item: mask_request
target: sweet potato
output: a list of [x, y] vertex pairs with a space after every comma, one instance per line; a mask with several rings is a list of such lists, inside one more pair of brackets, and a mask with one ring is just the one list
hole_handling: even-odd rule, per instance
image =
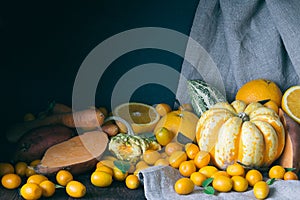
[[32, 121], [23, 122], [15, 125], [6, 131], [6, 136], [9, 142], [17, 142], [21, 136], [30, 130], [41, 126], [57, 124], [65, 125], [66, 126], [72, 128], [78, 127], [79, 128], [84, 128], [97, 127], [102, 125], [105, 117], [104, 116], [101, 111], [93, 109], [88, 109], [80, 111], [67, 113], [63, 113], [51, 115], [41, 119], [37, 119]]
[[67, 169], [73, 174], [78, 174], [83, 173], [90, 170], [94, 168], [96, 164], [106, 149], [108, 142], [108, 136], [104, 132], [98, 131], [93, 131], [89, 132], [85, 132], [83, 135], [76, 136], [64, 142], [55, 145], [49, 148], [45, 153], [40, 163], [35, 168], [35, 172], [47, 175], [52, 175], [61, 169]]
[[295, 168], [295, 172], [299, 172], [300, 168], [300, 125], [286, 114], [283, 110], [279, 109], [279, 115], [284, 126], [286, 130], [286, 139], [284, 151], [278, 161], [279, 164], [286, 168]]
[[75, 131], [72, 129], [62, 125], [50, 125], [48, 126], [44, 126], [33, 129], [28, 132], [24, 134], [18, 142], [16, 147], [16, 151], [14, 154], [13, 159], [15, 162], [20, 161], [30, 162], [37, 159], [41, 159], [47, 149], [52, 146], [56, 144], [60, 143], [69, 139], [75, 135]]

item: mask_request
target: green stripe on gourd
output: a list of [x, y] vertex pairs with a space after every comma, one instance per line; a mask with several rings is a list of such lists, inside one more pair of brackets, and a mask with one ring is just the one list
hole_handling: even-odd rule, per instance
[[226, 101], [226, 99], [224, 95], [218, 90], [207, 83], [201, 80], [188, 80], [187, 83], [188, 93], [191, 99], [191, 104], [195, 112], [199, 117], [207, 110], [212, 106], [218, 102], [222, 102]]

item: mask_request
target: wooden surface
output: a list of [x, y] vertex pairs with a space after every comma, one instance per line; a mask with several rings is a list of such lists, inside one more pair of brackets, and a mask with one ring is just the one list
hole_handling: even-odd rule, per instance
[[[100, 188], [92, 185], [90, 182], [89, 177], [90, 179], [90, 173], [86, 173], [86, 174], [78, 176], [73, 178], [83, 183], [86, 187], [87, 191], [86, 195], [82, 198], [79, 198], [83, 200], [88, 199], [125, 199], [145, 199], [143, 186], [141, 186], [137, 189], [135, 190], [131, 190], [126, 187], [124, 182], [113, 181], [112, 185], [108, 187], [104, 188]], [[20, 200], [24, 199], [19, 195], [19, 189], [11, 190], [6, 189], [1, 186], [0, 189], [0, 199], [7, 200]], [[55, 195], [49, 198], [40, 198], [43, 199], [66, 200], [75, 199], [68, 196], [64, 188], [58, 188], [60, 189], [56, 189]]]

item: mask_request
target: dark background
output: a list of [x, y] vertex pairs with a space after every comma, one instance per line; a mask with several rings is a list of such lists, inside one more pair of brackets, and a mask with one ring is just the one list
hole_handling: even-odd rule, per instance
[[[2, 105], [1, 114], [1, 160], [5, 159], [10, 152], [9, 145], [5, 140], [5, 129], [15, 122], [22, 121], [25, 113], [30, 112], [35, 114], [46, 108], [49, 99], [54, 99], [58, 102], [64, 103], [71, 106], [72, 87], [78, 69], [85, 58], [92, 49], [107, 38], [126, 30], [141, 27], [160, 27], [172, 29], [188, 35], [191, 27], [198, 0], [183, 1], [179, 0], [167, 0], [161, 1], [157, 0], [147, 1], [134, 0], [130, 1], [118, 0], [103, 0], [97, 1], [85, 0], [83, 1], [9, 1], [0, 3], [0, 34], [1, 98]], [[105, 85], [97, 91], [96, 106], [107, 106], [114, 83], [114, 73], [124, 73], [132, 67], [146, 63], [155, 62], [171, 66], [179, 72], [183, 59], [171, 53], [150, 49], [133, 52], [122, 56], [114, 62], [104, 78]], [[174, 103], [174, 95], [165, 88], [155, 85], [146, 85], [132, 97], [132, 100], [153, 104], [159, 102]]]

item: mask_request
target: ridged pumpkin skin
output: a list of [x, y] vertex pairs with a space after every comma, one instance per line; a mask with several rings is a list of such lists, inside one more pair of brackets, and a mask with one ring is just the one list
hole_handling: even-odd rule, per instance
[[279, 117], [275, 111], [266, 107], [259, 103], [251, 103], [247, 105], [243, 101], [237, 100], [230, 104], [226, 102], [217, 103], [201, 116], [197, 123], [196, 130], [196, 139], [201, 150], [210, 152], [214, 164], [221, 169], [225, 169], [229, 165], [237, 161], [245, 165], [255, 167], [270, 166], [281, 154], [285, 144], [285, 131]]

